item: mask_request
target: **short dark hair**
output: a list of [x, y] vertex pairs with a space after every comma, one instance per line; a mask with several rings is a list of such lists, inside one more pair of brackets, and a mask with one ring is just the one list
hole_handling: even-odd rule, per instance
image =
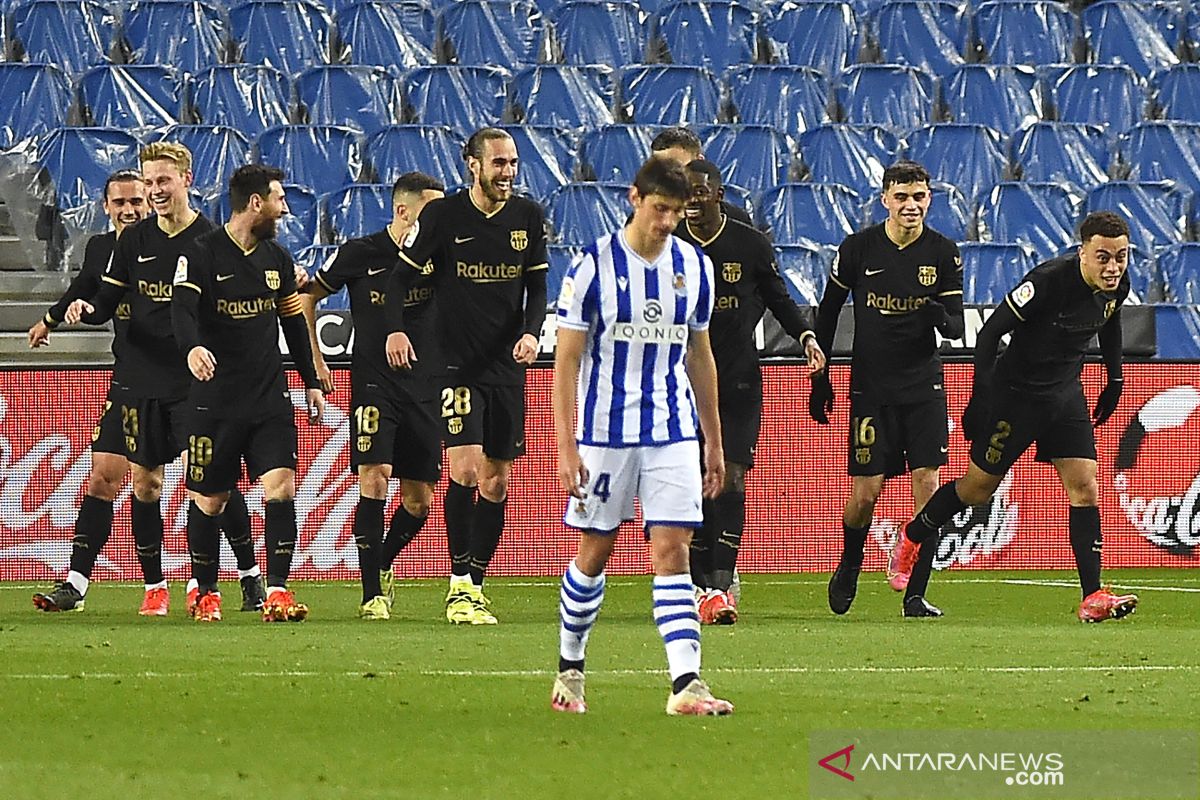
[[103, 189], [103, 199], [107, 201], [109, 194], [109, 188], [113, 183], [128, 182], [135, 182], [142, 183], [143, 177], [139, 171], [132, 169], [123, 169], [114, 172], [109, 175], [106, 180]]
[[885, 169], [882, 182], [882, 187], [885, 192], [892, 184], [922, 183], [931, 184], [931, 177], [928, 171], [920, 164], [908, 159], [898, 161]]
[[444, 184], [435, 178], [424, 173], [415, 171], [402, 174], [395, 182], [392, 188], [392, 199], [394, 204], [399, 194], [418, 194], [426, 190], [445, 191]]
[[1104, 210], [1090, 213], [1085, 217], [1080, 226], [1079, 231], [1081, 243], [1085, 243], [1095, 236], [1099, 235], [1108, 238], [1129, 237], [1129, 226], [1125, 219], [1113, 211]]
[[240, 167], [231, 174], [229, 181], [229, 191], [230, 207], [233, 212], [239, 212], [245, 210], [252, 195], [259, 195], [265, 199], [269, 194], [271, 181], [283, 181], [285, 174], [281, 169], [272, 166], [259, 164], [251, 164]]
[[685, 168], [688, 173], [702, 174], [708, 176], [710, 185], [715, 189], [723, 186], [723, 179], [720, 170], [713, 162], [703, 159], [695, 159], [687, 164]]
[[463, 148], [463, 160], [473, 157], [479, 159], [483, 156], [485, 142], [492, 140], [505, 139], [512, 139], [511, 134], [499, 128], [493, 127], [484, 127], [474, 132], [468, 139]]
[[651, 157], [639, 169], [633, 184], [642, 198], [655, 194], [686, 201], [691, 195], [690, 185], [683, 167], [667, 159]]
[[690, 151], [698, 156], [702, 150], [702, 142], [694, 132], [685, 127], [675, 126], [663, 130], [655, 136], [651, 143], [651, 152], [658, 152], [676, 147], [681, 147]]

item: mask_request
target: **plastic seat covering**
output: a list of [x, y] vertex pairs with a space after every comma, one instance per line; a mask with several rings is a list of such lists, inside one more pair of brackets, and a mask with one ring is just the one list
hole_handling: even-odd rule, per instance
[[1004, 302], [1005, 297], [1039, 261], [1028, 245], [1017, 243], [987, 242], [963, 242], [959, 246], [963, 269], [964, 302], [968, 304], [995, 305]]
[[1158, 269], [1162, 282], [1164, 299], [1168, 302], [1194, 304], [1200, 304], [1200, 243], [1187, 242], [1167, 248], [1158, 255], [1157, 262]]
[[765, 34], [778, 62], [782, 64], [811, 67], [830, 75], [838, 74], [856, 61], [861, 44], [858, 19], [850, 3], [843, 2], [784, 2], [778, 6], [773, 19], [765, 23]]
[[1130, 228], [1130, 242], [1149, 254], [1183, 241], [1187, 237], [1190, 215], [1193, 208], [1194, 191], [1185, 186], [1171, 181], [1143, 182], [1113, 181], [1093, 189], [1086, 198], [1086, 211], [1108, 210], [1115, 211], [1128, 221]]
[[225, 126], [203, 125], [177, 125], [167, 130], [162, 136], [163, 140], [180, 142], [191, 151], [193, 158], [193, 185], [203, 196], [208, 197], [227, 191], [229, 177], [236, 169], [249, 161], [250, 146], [246, 137], [238, 130]]
[[437, 15], [437, 28], [443, 64], [482, 65], [500, 64], [512, 68], [537, 63], [544, 39], [544, 19], [538, 6], [530, 0], [460, 0], [441, 9]]
[[97, 127], [111, 127], [139, 131], [166, 127], [179, 123], [182, 93], [176, 74], [170, 68], [156, 65], [111, 65], [90, 68], [80, 79], [78, 85], [79, 100], [88, 124]]
[[1075, 229], [1078, 221], [1082, 199], [1060, 184], [1021, 182], [1004, 182], [997, 185], [981, 199], [978, 211], [978, 232], [980, 241], [1005, 242], [1021, 242], [1029, 245], [1041, 261], [1049, 258], [1075, 243]]
[[613, 111], [614, 94], [612, 70], [602, 66], [581, 67], [558, 65], [539, 65], [524, 69], [514, 75], [509, 86], [509, 117], [512, 121], [526, 124], [571, 128], [596, 127], [614, 122]]
[[1176, 121], [1200, 122], [1200, 64], [1181, 64], [1162, 71], [1155, 75], [1152, 81], [1155, 102], [1164, 119]]
[[1047, 66], [1041, 70], [1059, 121], [1103, 124], [1116, 131], [1124, 131], [1144, 118], [1145, 96], [1139, 81], [1132, 69], [1124, 65], [1072, 65], [1068, 66]]
[[821, 246], [813, 244], [790, 244], [774, 246], [779, 271], [791, 297], [797, 304], [811, 306], [819, 305], [828, 277], [833, 257], [837, 251], [829, 246]]
[[672, 63], [698, 65], [720, 72], [732, 65], [756, 62], [758, 53], [758, 15], [748, 6], [733, 0], [675, 0], [663, 5], [655, 19], [654, 33], [667, 49]]
[[87, 0], [35, 0], [12, 8], [13, 36], [19, 42], [27, 60], [32, 63], [51, 63], [73, 77], [89, 67], [107, 62], [113, 44], [115, 24], [114, 15], [98, 3]]
[[837, 245], [848, 235], [861, 227], [863, 221], [860, 195], [842, 184], [804, 182], [782, 184], [764, 192], [758, 203], [759, 225], [768, 231], [776, 245], [797, 244], [818, 244]]
[[971, 64], [956, 69], [944, 78], [942, 84], [942, 98], [952, 121], [986, 125], [1008, 135], [1040, 120], [1042, 100], [1036, 74], [1031, 68], [1002, 65], [987, 65]]
[[37, 141], [33, 156], [49, 182], [48, 204], [58, 209], [68, 230], [91, 234], [102, 232], [108, 228], [109, 221], [97, 200], [109, 175], [117, 170], [138, 168], [139, 141], [123, 129], [74, 127], [54, 129]]
[[720, 166], [724, 182], [759, 189], [790, 181], [793, 162], [792, 147], [785, 136], [772, 128], [760, 125], [718, 125], [696, 130], [702, 141], [705, 158]]
[[563, 59], [567, 64], [584, 65], [602, 64], [615, 67], [643, 61], [646, 49], [645, 27], [641, 21], [639, 7], [630, 2], [608, 2], [602, 0], [594, 2], [575, 2], [563, 3], [549, 12]]
[[570, 137], [561, 129], [545, 126], [506, 125], [501, 127], [513, 137], [519, 155], [519, 166], [516, 184], [529, 194], [543, 202], [558, 188], [572, 181], [573, 177], [574, 150]]
[[400, 121], [397, 117], [402, 105], [398, 89], [390, 75], [381, 67], [359, 66], [318, 66], [302, 72], [295, 81], [297, 99], [307, 115], [309, 124], [330, 125], [342, 125], [366, 132], [371, 132]]
[[1081, 19], [1084, 35], [1095, 62], [1110, 64], [1127, 64], [1143, 77], [1153, 72], [1179, 63], [1179, 58], [1154, 23], [1137, 3], [1124, 0], [1102, 0], [1083, 9]]
[[241, 61], [252, 64], [272, 66], [289, 75], [294, 75], [309, 67], [330, 62], [330, 19], [322, 7], [306, 0], [249, 0], [243, 4], [232, 7], [229, 12], [232, 37], [239, 45]]
[[[137, 63], [170, 65], [184, 74], [193, 74], [221, 62], [226, 46], [228, 31], [225, 20], [216, 7], [196, 0], [139, 0], [131, 5], [122, 17], [122, 33], [131, 50], [130, 60]], [[172, 35], [163, 35], [163, 31], [170, 31]]]
[[50, 64], [0, 63], [0, 151], [31, 144], [35, 138], [63, 125], [71, 100], [70, 88], [62, 72]]
[[1012, 142], [1012, 160], [1020, 179], [1038, 182], [1055, 182], [1070, 183], [1088, 189], [1107, 181], [1108, 141], [1102, 126], [1079, 123], [1042, 122], [1029, 127], [1015, 135]]
[[907, 138], [906, 156], [924, 166], [934, 179], [957, 185], [969, 198], [976, 198], [1006, 177], [1007, 162], [1004, 145], [999, 133], [985, 126], [946, 123], [926, 127], [912, 132]]
[[287, 78], [276, 69], [264, 66], [242, 65], [228, 65], [211, 68], [201, 73], [191, 83], [190, 97], [192, 110], [198, 122], [233, 127], [249, 136], [255, 136], [267, 128], [289, 123], [291, 87]]
[[1075, 21], [1070, 11], [1064, 4], [1051, 0], [1000, 0], [979, 3], [975, 10], [974, 18], [977, 34], [987, 60], [994, 64], [1031, 65], [1050, 63], [1065, 63], [1072, 60]]
[[585, 179], [630, 184], [642, 164], [649, 157], [652, 132], [644, 126], [626, 125], [610, 125], [588, 132], [583, 136], [579, 150], [580, 172]]
[[832, 122], [829, 111], [829, 94], [826, 80], [818, 70], [808, 67], [772, 65], [754, 65], [733, 68], [726, 75], [738, 123], [769, 125], [789, 135], [794, 136], [821, 125]]
[[880, 127], [843, 125], [828, 125], [811, 130], [798, 137], [798, 148], [802, 161], [813, 181], [843, 183], [864, 196], [880, 190], [884, 170], [895, 160], [899, 150], [899, 142], [895, 135]]
[[1166, 122], [1152, 122], [1136, 125], [1120, 138], [1120, 147], [1123, 162], [1129, 166], [1128, 179], [1132, 181], [1152, 181], [1171, 180], [1180, 182], [1195, 192], [1200, 192], [1200, 123]]
[[353, 238], [358, 238], [381, 230], [392, 221], [392, 186], [385, 184], [352, 184], [329, 193], [323, 199], [327, 220], [333, 241], [339, 244]]
[[969, 32], [969, 21], [963, 6], [944, 0], [894, 0], [880, 7], [875, 20], [875, 28], [884, 61], [909, 64], [927, 69], [935, 75], [944, 75], [965, 63], [963, 54], [966, 50]]
[[280, 167], [287, 172], [286, 180], [318, 194], [327, 192], [357, 181], [362, 171], [362, 153], [358, 134], [350, 128], [335, 126], [285, 125], [267, 129], [256, 140], [257, 161]]
[[367, 137], [364, 149], [376, 181], [390, 184], [407, 172], [419, 171], [447, 182], [463, 173], [462, 147], [464, 142], [443, 126], [411, 125], [397, 125], [383, 128]]
[[718, 86], [711, 72], [702, 67], [669, 65], [630, 66], [622, 70], [620, 81], [620, 100], [625, 118], [640, 124], [677, 125], [715, 123], [719, 121], [720, 107]]
[[883, 64], [854, 65], [839, 76], [838, 100], [847, 123], [863, 125], [880, 125], [897, 130], [909, 130], [932, 122], [935, 97], [935, 89], [932, 77], [913, 66]]
[[475, 66], [433, 66], [414, 69], [404, 77], [404, 95], [416, 121], [426, 124], [445, 125], [464, 137], [481, 127], [498, 124], [503, 118], [507, 97], [507, 84], [510, 78], [508, 71], [499, 67]]
[[435, 18], [432, 11], [426, 4], [418, 2], [396, 2], [392, 0], [365, 0], [349, 4], [337, 11], [335, 22], [339, 41], [345, 49], [348, 61], [353, 64], [379, 66], [389, 69], [405, 69], [434, 63]]
[[582, 246], [589, 244], [604, 235], [611, 233], [622, 226], [631, 209], [627, 200], [628, 185], [611, 183], [570, 183], [555, 191], [548, 200], [548, 218], [557, 243]]

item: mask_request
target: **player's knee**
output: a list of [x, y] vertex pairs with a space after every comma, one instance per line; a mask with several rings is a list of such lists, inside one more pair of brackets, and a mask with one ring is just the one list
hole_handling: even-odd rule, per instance
[[388, 489], [388, 478], [385, 469], [377, 464], [367, 467], [359, 467], [359, 488], [361, 496], [373, 499], [386, 499]]
[[955, 486], [959, 499], [968, 506], [980, 505], [988, 501], [994, 492], [996, 487], [992, 482], [984, 478], [979, 478], [968, 473], [965, 477], [958, 480]]
[[423, 519], [427, 517], [431, 509], [433, 490], [430, 484], [419, 483], [414, 486], [406, 483], [404, 489], [402, 504], [408, 514], [417, 519]]
[[265, 501], [287, 501], [294, 500], [296, 492], [295, 481], [295, 474], [292, 469], [280, 468], [268, 472], [262, 476], [261, 481], [263, 488]]
[[208, 516], [213, 517], [219, 516], [224, 510], [228, 498], [228, 494], [210, 495], [202, 495], [193, 492], [189, 495], [201, 512]]
[[508, 477], [508, 473], [498, 473], [481, 477], [478, 484], [480, 495], [488, 500], [492, 502], [500, 502], [507, 497]]
[[161, 496], [162, 484], [162, 477], [151, 471], [139, 470], [134, 473], [133, 480], [133, 491], [135, 496], [139, 501], [147, 503], [158, 502]]
[[453, 481], [463, 486], [471, 487], [475, 487], [479, 485], [479, 470], [477, 464], [469, 463], [465, 463], [458, 465], [451, 465], [450, 474]]
[[1099, 498], [1098, 482], [1094, 476], [1089, 479], [1083, 479], [1066, 483], [1065, 488], [1068, 495], [1069, 501], [1072, 506], [1097, 506]]
[[89, 475], [87, 495], [108, 502], [112, 502], [119, 491], [124, 477], [123, 473], [114, 479], [113, 475], [94, 469]]

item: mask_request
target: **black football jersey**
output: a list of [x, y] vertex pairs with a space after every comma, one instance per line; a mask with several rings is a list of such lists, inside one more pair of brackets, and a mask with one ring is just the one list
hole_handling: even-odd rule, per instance
[[192, 291], [199, 294], [199, 332], [201, 344], [212, 352], [216, 361], [215, 377], [208, 381], [192, 381], [189, 397], [192, 403], [222, 417], [254, 420], [291, 411], [280, 349], [280, 318], [303, 313], [297, 290], [292, 258], [285, 249], [272, 240], [263, 240], [247, 253], [223, 227], [198, 238], [179, 260], [175, 277], [176, 292]]
[[920, 309], [931, 300], [962, 293], [962, 266], [957, 244], [926, 226], [918, 238], [901, 249], [886, 234], [884, 222], [848, 236], [841, 244], [829, 278], [852, 293], [855, 325], [852, 353], [852, 390], [902, 402], [920, 402], [942, 391], [942, 370], [932, 321]]
[[1011, 334], [1010, 344], [998, 360], [997, 375], [1013, 388], [1037, 393], [1051, 393], [1078, 380], [1086, 351], [1093, 339], [1106, 324], [1120, 324], [1119, 310], [1130, 292], [1130, 279], [1127, 271], [1114, 293], [1103, 292], [1090, 287], [1082, 276], [1078, 254], [1073, 254], [1044, 262], [1029, 272], [1004, 300], [1021, 321]]
[[546, 240], [543, 211], [534, 201], [513, 196], [492, 214], [484, 214], [472, 200], [468, 189], [445, 198], [431, 201], [423, 209], [400, 254], [401, 267], [425, 272], [425, 265], [432, 262], [437, 311], [435, 329], [449, 379], [500, 385], [523, 384], [525, 367], [513, 361], [512, 350], [524, 331], [525, 274], [547, 269]]
[[353, 377], [356, 384], [367, 382], [391, 388], [414, 400], [428, 396], [441, 373], [438, 343], [433, 335], [434, 299], [432, 265], [427, 264], [417, 281], [408, 285], [404, 303], [405, 329], [418, 356], [412, 369], [392, 369], [387, 363], [385, 345], [389, 329], [385, 305], [389, 281], [397, 263], [399, 244], [386, 229], [369, 236], [350, 240], [338, 248], [336, 256], [315, 274], [314, 280], [331, 294], [348, 287], [355, 333], [352, 361]]
[[[47, 312], [44, 319], [51, 327], [59, 325], [64, 320], [67, 308], [76, 299], [89, 300], [96, 295], [101, 285], [102, 277], [108, 268], [117, 240], [116, 231], [91, 236], [86, 243], [82, 267], [59, 300]], [[113, 315], [113, 336], [112, 349], [114, 357], [113, 380], [124, 386], [127, 379], [123, 372], [125, 368], [121, 357], [121, 353], [128, 331], [130, 316], [130, 302], [127, 294], [119, 302]]]

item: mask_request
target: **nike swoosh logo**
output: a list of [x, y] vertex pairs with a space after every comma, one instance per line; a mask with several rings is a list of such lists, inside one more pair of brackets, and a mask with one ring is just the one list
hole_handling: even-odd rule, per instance
[[215, 279], [219, 282], [227, 280], [232, 278], [235, 276], [232, 274], [225, 275], [217, 275]]
[[940, 452], [944, 454], [948, 453], [948, 447], [940, 447]]
[[367, 276], [374, 276], [385, 272], [388, 268], [384, 267], [386, 268], [370, 269], [367, 270]]
[[476, 237], [455, 237], [454, 241], [456, 245], [457, 244], [461, 244], [472, 241]]
[[875, 270], [866, 270], [864, 274], [867, 276], [871, 276], [882, 273], [885, 270], [881, 269]]
[[145, 257], [140, 255], [136, 257], [138, 263], [145, 263], [156, 259], [158, 256], [153, 256]]
[[514, 443], [516, 448], [520, 448], [524, 446], [525, 444], [525, 440], [523, 439]]

